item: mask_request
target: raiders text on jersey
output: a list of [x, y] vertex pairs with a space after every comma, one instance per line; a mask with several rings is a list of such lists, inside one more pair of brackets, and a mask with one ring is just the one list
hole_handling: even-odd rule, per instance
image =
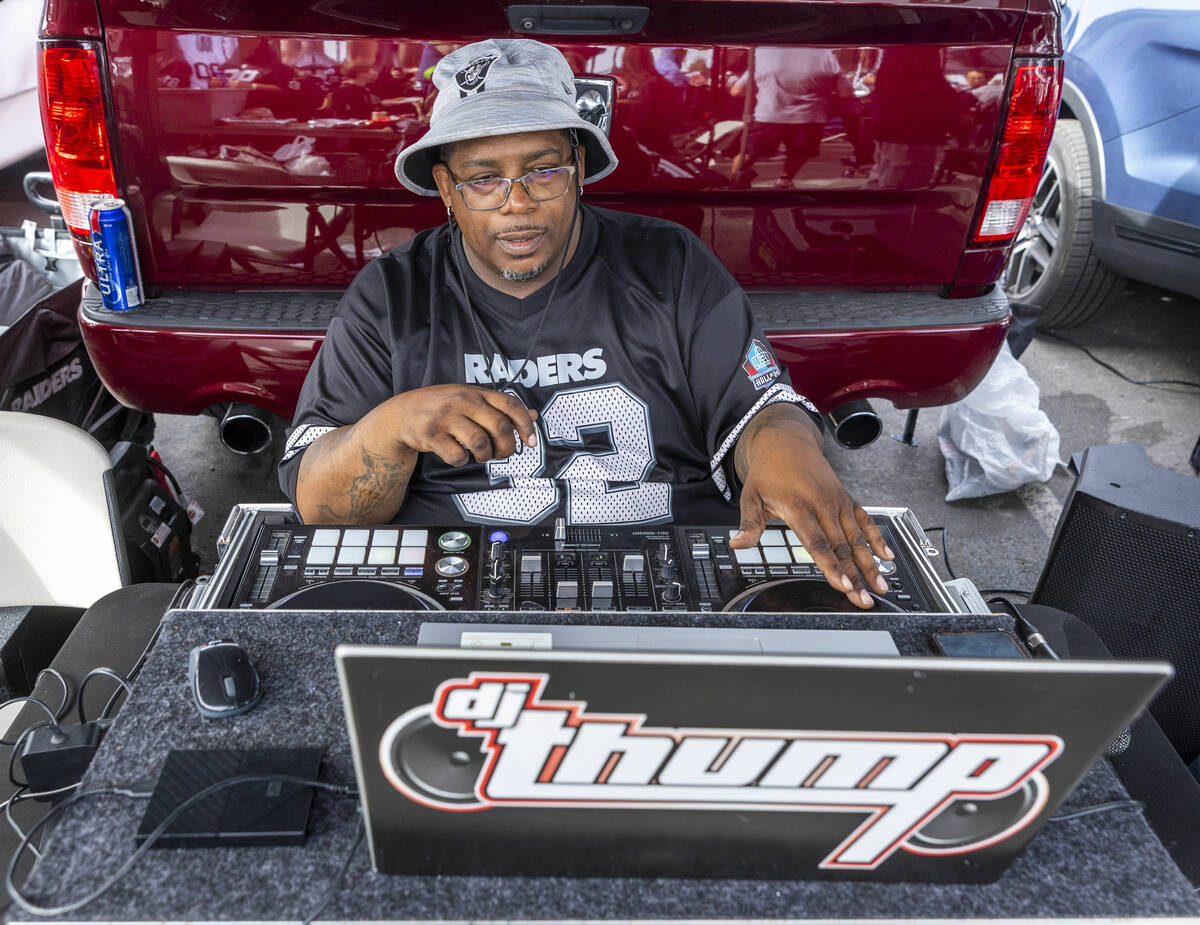
[[465, 382], [469, 384], [490, 384], [513, 381], [513, 377], [520, 371], [519, 384], [526, 387], [540, 387], [599, 379], [607, 373], [607, 365], [602, 358], [603, 348], [595, 347], [581, 353], [560, 353], [528, 358], [527, 362], [520, 359], [505, 359], [499, 354], [493, 354], [490, 360], [481, 354], [464, 354]]

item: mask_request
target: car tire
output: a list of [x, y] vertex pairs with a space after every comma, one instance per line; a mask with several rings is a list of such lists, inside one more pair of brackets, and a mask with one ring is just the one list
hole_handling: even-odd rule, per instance
[[1082, 324], [1101, 314], [1124, 289], [1124, 279], [1100, 262], [1093, 247], [1092, 213], [1093, 171], [1083, 130], [1077, 120], [1059, 120], [1051, 142], [1044, 170], [1026, 221], [1017, 236], [1003, 274], [1004, 287], [1010, 300], [1040, 307], [1037, 323], [1038, 328], [1064, 328]]

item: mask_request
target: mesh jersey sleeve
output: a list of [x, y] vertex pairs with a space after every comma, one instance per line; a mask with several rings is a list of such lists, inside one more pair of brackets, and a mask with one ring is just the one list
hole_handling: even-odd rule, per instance
[[[731, 501], [736, 483], [732, 453], [740, 436], [755, 414], [772, 403], [785, 402], [794, 403], [810, 414], [819, 429], [824, 427], [819, 411], [810, 401], [793, 389], [788, 372], [778, 361], [754, 319], [747, 296], [727, 273], [706, 250], [697, 261], [689, 257], [688, 264], [707, 264], [704, 272], [690, 274], [694, 282], [684, 287], [684, 298], [702, 306], [695, 313], [681, 310], [680, 323], [691, 321], [691, 331], [680, 339], [686, 346], [685, 363], [697, 414], [709, 452], [711, 477], [722, 494]], [[726, 293], [715, 302], [698, 287], [706, 280], [709, 293]]]
[[292, 427], [288, 434], [278, 471], [281, 488], [294, 505], [298, 472], [302, 455], [306, 448], [322, 435], [342, 426], [355, 423], [375, 407], [393, 395], [390, 349], [384, 340], [381, 324], [375, 320], [384, 317], [387, 303], [381, 277], [368, 265], [346, 292], [302, 387]]

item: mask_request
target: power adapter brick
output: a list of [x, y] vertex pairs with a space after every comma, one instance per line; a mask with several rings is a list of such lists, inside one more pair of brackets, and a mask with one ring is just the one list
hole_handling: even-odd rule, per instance
[[[27, 739], [21, 753], [21, 762], [30, 793], [42, 793], [68, 787], [80, 781], [100, 743], [102, 735], [99, 723], [88, 722], [36, 729]], [[56, 797], [39, 797], [43, 800], [54, 800]], [[66, 797], [65, 792], [56, 798]]]

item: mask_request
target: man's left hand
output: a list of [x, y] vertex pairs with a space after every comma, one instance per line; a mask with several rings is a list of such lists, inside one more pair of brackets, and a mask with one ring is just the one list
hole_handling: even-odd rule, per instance
[[874, 605], [867, 586], [882, 594], [889, 590], [885, 579], [879, 573], [874, 556], [891, 560], [894, 556], [871, 518], [849, 495], [823, 455], [819, 430], [803, 411], [791, 404], [777, 403], [759, 411], [739, 439], [734, 460], [742, 480], [740, 534], [729, 541], [732, 548], [748, 548], [757, 543], [770, 517], [780, 518], [793, 530], [833, 588], [846, 594], [854, 605], [867, 610]]

